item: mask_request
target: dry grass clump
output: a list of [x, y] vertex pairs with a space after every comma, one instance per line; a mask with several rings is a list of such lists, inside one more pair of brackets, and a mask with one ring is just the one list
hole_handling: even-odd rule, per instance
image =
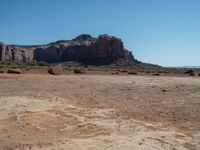
[[150, 73], [152, 72], [150, 71], [145, 71], [145, 73], [149, 74]]
[[0, 73], [5, 73], [3, 72], [5, 71], [0, 69]]
[[12, 74], [22, 74], [22, 70], [20, 69], [9, 69], [7, 72], [7, 73]]
[[189, 75], [190, 76], [195, 76], [195, 74], [194, 70], [190, 69], [188, 71], [187, 69], [184, 73]]
[[119, 71], [123, 73], [125, 73], [129, 71], [125, 69], [124, 69]]
[[187, 70], [183, 73], [187, 74], [190, 74], [194, 73], [194, 70], [190, 69], [188, 70]]
[[189, 76], [195, 76], [195, 73], [191, 73], [193, 72], [189, 73]]
[[137, 75], [138, 73], [133, 71], [129, 71], [128, 74], [133, 75]]
[[85, 74], [85, 71], [84, 71], [80, 69], [74, 69], [74, 73], [77, 74]]
[[153, 76], [160, 76], [160, 73], [158, 72], [156, 73], [154, 73]]
[[163, 71], [164, 74], [169, 74], [169, 71]]
[[115, 71], [111, 72], [112, 75], [119, 74], [119, 72]]

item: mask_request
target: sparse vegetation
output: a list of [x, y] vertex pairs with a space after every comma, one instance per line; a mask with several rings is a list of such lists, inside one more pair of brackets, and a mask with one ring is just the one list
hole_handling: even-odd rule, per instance
[[[62, 62], [63, 66], [66, 73], [69, 72], [74, 72], [74, 71], [76, 69], [81, 70], [81, 72], [79, 71], [75, 71], [77, 75], [78, 74], [82, 74], [86, 71], [90, 74], [112, 74], [112, 72], [118, 72], [113, 74], [131, 74], [129, 75], [139, 74], [139, 73], [143, 75], [147, 74], [151, 74], [156, 76], [160, 76], [162, 74], [173, 76], [194, 76], [200, 74], [200, 69], [194, 69], [174, 68], [155, 68], [135, 67], [129, 67], [111, 66], [113, 65], [107, 66], [99, 66], [83, 65], [76, 62]], [[0, 68], [5, 71], [9, 69], [18, 69], [18, 68], [28, 72], [34, 72], [34, 69], [37, 73], [37, 70], [40, 70], [41, 74], [43, 71], [41, 70], [45, 69], [45, 70], [49, 68], [49, 66], [53, 66], [58, 64], [52, 64], [44, 62], [37, 62], [22, 64], [24, 63], [19, 63], [3, 62], [5, 63], [0, 63]]]
[[154, 73], [153, 76], [160, 76], [160, 73], [158, 72], [156, 73]]
[[151, 73], [151, 71], [147, 71], [144, 73], [148, 73], [147, 74]]
[[40, 62], [36, 63], [38, 66], [49, 66], [51, 65], [43, 61]]
[[85, 74], [85, 71], [84, 71], [80, 69], [74, 69], [74, 73], [77, 74]]
[[188, 70], [187, 71], [186, 69], [185, 74], [194, 74], [194, 70], [190, 69]]
[[195, 76], [195, 73], [191, 73], [193, 72], [189, 73], [189, 76]]
[[13, 74], [22, 74], [22, 73], [21, 69], [10, 69], [6, 72], [8, 73]]
[[129, 71], [128, 74], [133, 75], [137, 75], [138, 73], [133, 71]]
[[125, 73], [129, 71], [125, 69], [124, 69], [119, 71], [123, 73]]
[[112, 75], [119, 74], [119, 72], [115, 71], [111, 72]]
[[189, 75], [190, 76], [195, 76], [195, 74], [194, 70], [190, 69], [188, 71], [187, 69], [184, 73]]

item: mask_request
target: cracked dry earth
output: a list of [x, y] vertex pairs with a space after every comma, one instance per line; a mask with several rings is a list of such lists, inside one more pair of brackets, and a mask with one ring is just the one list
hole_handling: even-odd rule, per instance
[[19, 150], [37, 149], [46, 150], [117, 150], [115, 149], [127, 150], [200, 150], [200, 78], [196, 77], [161, 77], [139, 76], [122, 76], [100, 75], [71, 75], [53, 76], [42, 74], [26, 74], [18, 75], [0, 74], [0, 150], [8, 150], [12, 149]]

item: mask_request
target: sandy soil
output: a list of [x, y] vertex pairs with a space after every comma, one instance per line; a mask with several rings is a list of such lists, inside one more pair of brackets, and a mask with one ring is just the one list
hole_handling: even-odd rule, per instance
[[200, 150], [200, 78], [196, 77], [163, 77], [143, 76], [81, 75], [69, 75], [53, 76], [45, 74], [26, 74], [18, 75], [0, 74], [0, 150], [6, 150], [10, 149], [23, 150], [31, 149], [52, 150], [113, 150], [119, 149], [126, 150]]

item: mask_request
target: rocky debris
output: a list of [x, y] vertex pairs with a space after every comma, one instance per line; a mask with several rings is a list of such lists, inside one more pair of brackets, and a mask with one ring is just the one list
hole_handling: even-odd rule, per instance
[[0, 69], [0, 73], [5, 73], [3, 72], [5, 71]]
[[59, 65], [54, 66], [49, 69], [48, 68], [48, 73], [54, 75], [60, 75], [64, 73], [64, 69], [62, 64], [57, 64]]
[[123, 43], [121, 39], [113, 36], [106, 35], [100, 35], [97, 39], [87, 34], [83, 34], [71, 40], [62, 40], [43, 45], [24, 46], [22, 45], [6, 45], [1, 42], [0, 45], [0, 61], [5, 62], [11, 62], [24, 63], [38, 61], [44, 61], [50, 63], [54, 63], [72, 61], [77, 61], [84, 64], [99, 65], [106, 65], [113, 64], [127, 66], [136, 65], [155, 66], [150, 64], [146, 64], [136, 60], [130, 51], [124, 48]]
[[22, 73], [21, 69], [10, 69], [6, 72], [8, 73], [13, 74], [22, 74]]

